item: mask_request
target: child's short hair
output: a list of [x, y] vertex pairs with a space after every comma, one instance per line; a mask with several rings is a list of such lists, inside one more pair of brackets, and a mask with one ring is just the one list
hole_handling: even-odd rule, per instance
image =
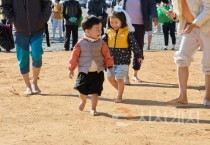
[[119, 12], [113, 11], [112, 13], [108, 18], [108, 28], [112, 28], [110, 24], [110, 18], [116, 18], [120, 20], [121, 22], [121, 28], [123, 28], [127, 26], [126, 20], [126, 16], [125, 16], [124, 12]]
[[100, 19], [95, 16], [91, 15], [92, 16], [88, 16], [84, 18], [81, 25], [84, 32], [86, 29], [90, 29], [94, 26], [92, 25], [97, 25], [101, 23], [101, 21], [99, 20]]

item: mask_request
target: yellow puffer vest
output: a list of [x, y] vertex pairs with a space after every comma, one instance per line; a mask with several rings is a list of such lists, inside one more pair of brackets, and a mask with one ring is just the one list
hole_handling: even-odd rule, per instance
[[129, 48], [128, 40], [128, 36], [129, 32], [128, 27], [123, 27], [125, 28], [121, 28], [118, 30], [117, 37], [116, 35], [116, 31], [111, 28], [107, 30], [108, 40], [108, 44], [109, 48]]

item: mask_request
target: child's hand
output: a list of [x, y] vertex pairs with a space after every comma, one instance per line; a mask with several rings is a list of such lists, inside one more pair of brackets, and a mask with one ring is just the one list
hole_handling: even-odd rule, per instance
[[143, 63], [143, 59], [142, 58], [138, 58], [138, 61], [141, 65]]
[[109, 70], [111, 77], [110, 75], [111, 78], [114, 77], [114, 73], [113, 68], [109, 68]]
[[74, 75], [74, 71], [69, 71], [69, 78], [72, 79], [73, 79]]

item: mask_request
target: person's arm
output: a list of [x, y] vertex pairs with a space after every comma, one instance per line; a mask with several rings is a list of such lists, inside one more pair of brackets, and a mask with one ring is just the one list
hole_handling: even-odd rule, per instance
[[107, 45], [103, 40], [102, 45], [102, 54], [104, 57], [104, 63], [106, 68], [112, 68], [114, 64], [114, 61], [110, 54], [110, 53], [109, 49]]
[[135, 38], [133, 33], [130, 32], [128, 36], [128, 40], [129, 46], [133, 52], [136, 58], [140, 58], [144, 59], [143, 52], [143, 48], [140, 48]]
[[154, 0], [148, 0], [149, 4], [149, 8], [150, 14], [152, 18], [152, 20], [155, 26], [158, 24], [158, 17], [156, 4]]
[[179, 8], [178, 10], [178, 5], [176, 0], [172, 0], [172, 2], [173, 10], [169, 10], [167, 14], [167, 18], [168, 17], [173, 20], [176, 21], [179, 19], [180, 15]]
[[210, 1], [206, 0], [202, 0], [201, 2], [203, 6], [203, 10], [201, 12], [195, 19], [193, 22], [193, 24], [194, 24], [199, 27], [200, 27], [204, 24], [209, 20], [210, 20]]
[[63, 18], [67, 20], [69, 19], [69, 17], [66, 13], [66, 6], [64, 1], [62, 12]]
[[80, 55], [81, 49], [80, 48], [80, 44], [77, 42], [75, 45], [70, 58], [69, 63], [69, 71], [74, 71], [75, 69], [78, 65], [78, 59]]
[[41, 7], [42, 11], [40, 16], [40, 20], [45, 23], [47, 23], [50, 17], [51, 13], [51, 7], [52, 3], [51, 0], [41, 0]]
[[2, 12], [6, 17], [9, 21], [9, 23], [13, 23], [15, 19], [15, 16], [13, 8], [13, 0], [2, 0]]

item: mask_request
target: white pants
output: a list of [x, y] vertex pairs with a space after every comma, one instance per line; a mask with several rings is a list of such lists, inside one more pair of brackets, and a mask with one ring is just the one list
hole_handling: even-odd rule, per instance
[[59, 30], [59, 36], [62, 37], [63, 27], [63, 20], [61, 19], [53, 19], [53, 37], [55, 37], [56, 29], [58, 26]]
[[190, 66], [190, 63], [193, 62], [193, 57], [195, 53], [196, 53], [199, 47], [203, 50], [203, 55], [201, 65], [202, 70], [204, 74], [210, 75], [210, 33], [206, 33], [201, 31], [197, 28], [194, 28], [190, 34], [183, 34], [182, 40], [180, 46], [179, 51], [176, 52], [174, 56], [174, 62], [175, 62], [177, 66], [183, 67], [187, 67]]

